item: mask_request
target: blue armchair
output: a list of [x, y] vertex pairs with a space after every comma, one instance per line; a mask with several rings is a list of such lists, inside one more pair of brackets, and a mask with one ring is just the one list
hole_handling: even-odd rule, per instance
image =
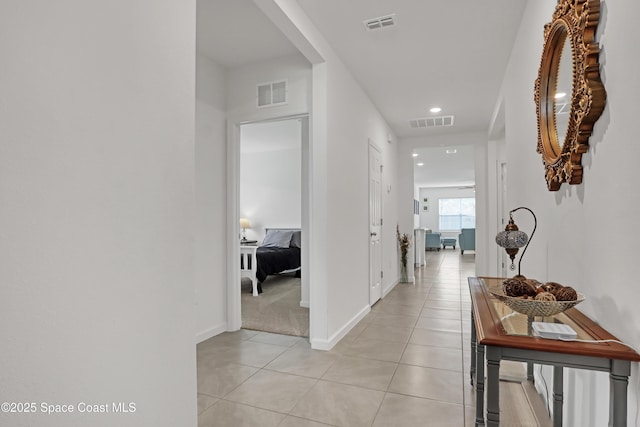
[[441, 234], [439, 233], [429, 233], [425, 234], [425, 250], [431, 249], [435, 249], [438, 251], [440, 250], [441, 240]]
[[465, 250], [475, 250], [475, 228], [470, 228], [468, 229], [461, 229], [461, 233], [459, 235], [458, 239], [460, 250], [463, 255]]

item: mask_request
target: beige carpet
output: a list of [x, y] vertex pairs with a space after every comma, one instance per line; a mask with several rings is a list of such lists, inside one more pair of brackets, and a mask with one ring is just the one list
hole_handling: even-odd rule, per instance
[[308, 337], [309, 333], [309, 309], [300, 306], [301, 293], [300, 289], [301, 279], [287, 274], [269, 276], [262, 284], [263, 293], [256, 297], [252, 295], [251, 281], [246, 278], [242, 280], [241, 298], [242, 310], [242, 328], [288, 335]]

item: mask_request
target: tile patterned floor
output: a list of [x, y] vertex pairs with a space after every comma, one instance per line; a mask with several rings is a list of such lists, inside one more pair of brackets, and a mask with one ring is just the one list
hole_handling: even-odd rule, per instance
[[419, 426], [473, 426], [474, 396], [468, 377], [470, 358], [470, 302], [466, 277], [475, 275], [475, 256], [471, 254], [460, 255], [459, 251], [446, 250], [427, 254], [427, 266], [416, 270], [416, 284], [399, 284], [330, 352], [312, 350], [306, 339], [245, 330], [220, 335], [197, 345], [199, 427], [278, 426]]

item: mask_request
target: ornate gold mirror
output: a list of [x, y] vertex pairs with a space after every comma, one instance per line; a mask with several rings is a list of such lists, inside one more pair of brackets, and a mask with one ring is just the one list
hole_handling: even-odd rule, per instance
[[582, 172], [581, 157], [588, 149], [588, 142], [594, 125], [604, 109], [606, 98], [606, 93], [600, 79], [598, 58], [599, 47], [595, 40], [595, 35], [600, 13], [600, 0], [558, 0], [551, 22], [544, 26], [544, 45], [538, 77], [535, 83], [535, 97], [538, 125], [538, 136], [537, 151], [541, 154], [545, 167], [547, 186], [550, 191], [557, 191], [562, 183], [577, 184], [582, 183]]

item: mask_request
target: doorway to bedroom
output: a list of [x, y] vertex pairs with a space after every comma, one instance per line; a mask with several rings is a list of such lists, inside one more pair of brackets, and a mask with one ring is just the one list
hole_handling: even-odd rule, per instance
[[282, 334], [309, 337], [309, 313], [308, 288], [303, 271], [303, 204], [304, 172], [308, 150], [308, 116], [241, 124], [240, 128], [239, 191], [239, 221], [242, 232], [241, 249], [241, 308], [242, 328]]

